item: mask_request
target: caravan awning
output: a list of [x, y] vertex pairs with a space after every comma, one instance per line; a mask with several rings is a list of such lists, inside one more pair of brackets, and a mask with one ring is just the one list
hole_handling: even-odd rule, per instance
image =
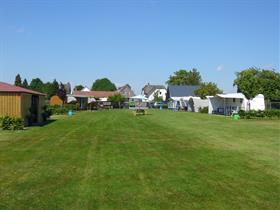
[[131, 99], [135, 99], [148, 100], [148, 98], [143, 95], [138, 95], [136, 96], [130, 97]]
[[241, 93], [229, 93], [227, 94], [217, 94], [218, 97], [223, 98], [234, 98], [239, 99], [243, 99], [246, 97]]

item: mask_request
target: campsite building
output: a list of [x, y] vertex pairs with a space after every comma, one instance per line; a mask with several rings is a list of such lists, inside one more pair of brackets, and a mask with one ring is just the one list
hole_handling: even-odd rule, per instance
[[118, 88], [117, 91], [119, 93], [126, 98], [127, 101], [130, 97], [136, 96], [135, 95], [130, 85], [128, 84], [127, 84], [123, 86]]
[[91, 103], [97, 102], [95, 101], [105, 102], [109, 99], [107, 98], [114, 95], [118, 92], [112, 91], [72, 91], [74, 92], [70, 95], [67, 96], [72, 99], [75, 98], [76, 102], [79, 104], [79, 108], [82, 109], [88, 109]]
[[24, 120], [24, 124], [27, 125], [31, 123], [39, 123], [43, 122], [43, 112], [44, 112], [43, 108], [45, 104], [45, 94], [20, 87], [12, 85], [2, 82], [0, 82], [0, 116], [8, 116], [21, 118]]
[[158, 96], [158, 97], [162, 97], [163, 101], [167, 100], [166, 99], [166, 95], [167, 91], [164, 85], [150, 85], [149, 83], [143, 87], [142, 90], [141, 95], [145, 95], [148, 99], [149, 102], [152, 102], [154, 99], [155, 94], [159, 95]]
[[215, 96], [209, 96], [207, 97], [209, 101], [208, 112], [210, 114], [211, 114], [231, 115], [232, 113], [233, 112], [237, 112], [241, 110], [247, 111], [252, 110], [265, 110], [265, 103], [264, 96], [261, 94], [257, 95], [256, 97], [251, 100], [246, 99], [246, 97], [241, 93], [229, 93], [225, 94], [218, 94]]

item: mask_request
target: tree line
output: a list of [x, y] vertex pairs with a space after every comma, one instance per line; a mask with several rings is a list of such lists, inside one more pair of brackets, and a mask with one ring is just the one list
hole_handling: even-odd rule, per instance
[[[20, 74], [16, 74], [14, 85], [32, 90], [46, 94], [48, 99], [55, 95], [59, 96], [62, 100], [62, 101], [66, 102], [67, 98], [67, 94], [71, 94], [71, 87], [70, 83], [64, 84], [61, 81], [59, 84], [55, 78], [52, 82], [48, 82], [44, 83], [40, 78], [35, 78], [31, 80], [30, 85], [27, 80], [27, 79], [22, 80]], [[94, 91], [114, 91], [117, 89], [115, 84], [111, 82], [108, 78], [101, 78], [103, 79], [98, 79], [94, 82], [93, 82], [91, 90]], [[125, 100], [120, 95], [116, 94], [116, 96], [112, 97], [111, 100], [119, 102]], [[74, 86], [74, 90], [79, 91], [81, 91], [84, 87], [82, 84]]]
[[[237, 87], [237, 92], [243, 93], [247, 99], [252, 99], [258, 94], [263, 94], [266, 100], [280, 100], [280, 73], [275, 70], [269, 70], [252, 67], [236, 73], [236, 78], [233, 82], [233, 86]], [[175, 72], [169, 78], [166, 82], [169, 85], [194, 85], [199, 86], [195, 93], [198, 96], [204, 99], [209, 95], [215, 95], [223, 92], [222, 91], [215, 82], [203, 82], [200, 72], [194, 68], [190, 70], [186, 70], [182, 69]], [[55, 78], [52, 82], [47, 82], [45, 83], [39, 78], [32, 79], [29, 85], [25, 78], [22, 82], [21, 76], [18, 74], [15, 79], [15, 85], [26, 88], [36, 91], [41, 92], [46, 94], [48, 98], [52, 97], [54, 95], [58, 95], [64, 102], [66, 99], [66, 95], [71, 93], [71, 87], [70, 83], [64, 84], [62, 82], [58, 83]], [[116, 85], [107, 78], [101, 78], [94, 81], [91, 88], [92, 91], [117, 91]], [[73, 89], [79, 91], [85, 87], [82, 85], [76, 85]]]
[[30, 85], [27, 80], [28, 79], [25, 79], [22, 81], [20, 74], [17, 74], [15, 78], [15, 80], [14, 85], [25, 88], [35, 91], [39, 92], [44, 93], [46, 94], [48, 99], [55, 95], [59, 96], [63, 101], [66, 101], [66, 95], [71, 93], [71, 87], [70, 83], [64, 84], [61, 81], [59, 84], [55, 78], [52, 82], [48, 82], [44, 83], [40, 78], [35, 78], [31, 80]]

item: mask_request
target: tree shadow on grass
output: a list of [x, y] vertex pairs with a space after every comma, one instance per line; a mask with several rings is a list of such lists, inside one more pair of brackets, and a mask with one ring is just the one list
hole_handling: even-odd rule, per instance
[[48, 119], [47, 121], [39, 123], [34, 123], [31, 125], [27, 127], [41, 127], [46, 126], [53, 123], [54, 122], [58, 120], [55, 119]]

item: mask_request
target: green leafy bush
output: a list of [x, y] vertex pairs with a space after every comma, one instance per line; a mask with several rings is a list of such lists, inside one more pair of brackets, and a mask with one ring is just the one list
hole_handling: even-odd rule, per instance
[[2, 130], [22, 130], [24, 127], [23, 120], [20, 118], [5, 116], [6, 117], [1, 117], [0, 120], [0, 126]]
[[42, 115], [43, 121], [47, 121], [47, 120], [52, 114], [50, 110], [47, 108], [49, 107], [45, 105], [43, 108], [43, 112]]
[[266, 118], [271, 119], [276, 118], [280, 119], [280, 110], [276, 110], [271, 109], [273, 110], [266, 110], [262, 111], [260, 110], [258, 111], [252, 110], [245, 112], [244, 110], [240, 110], [238, 113], [241, 118], [244, 119], [259, 119]]
[[200, 113], [204, 113], [208, 114], [208, 106], [206, 107], [201, 108], [203, 107], [199, 107], [199, 111]]
[[129, 101], [129, 107], [135, 107], [135, 102], [131, 101], [130, 103]]

